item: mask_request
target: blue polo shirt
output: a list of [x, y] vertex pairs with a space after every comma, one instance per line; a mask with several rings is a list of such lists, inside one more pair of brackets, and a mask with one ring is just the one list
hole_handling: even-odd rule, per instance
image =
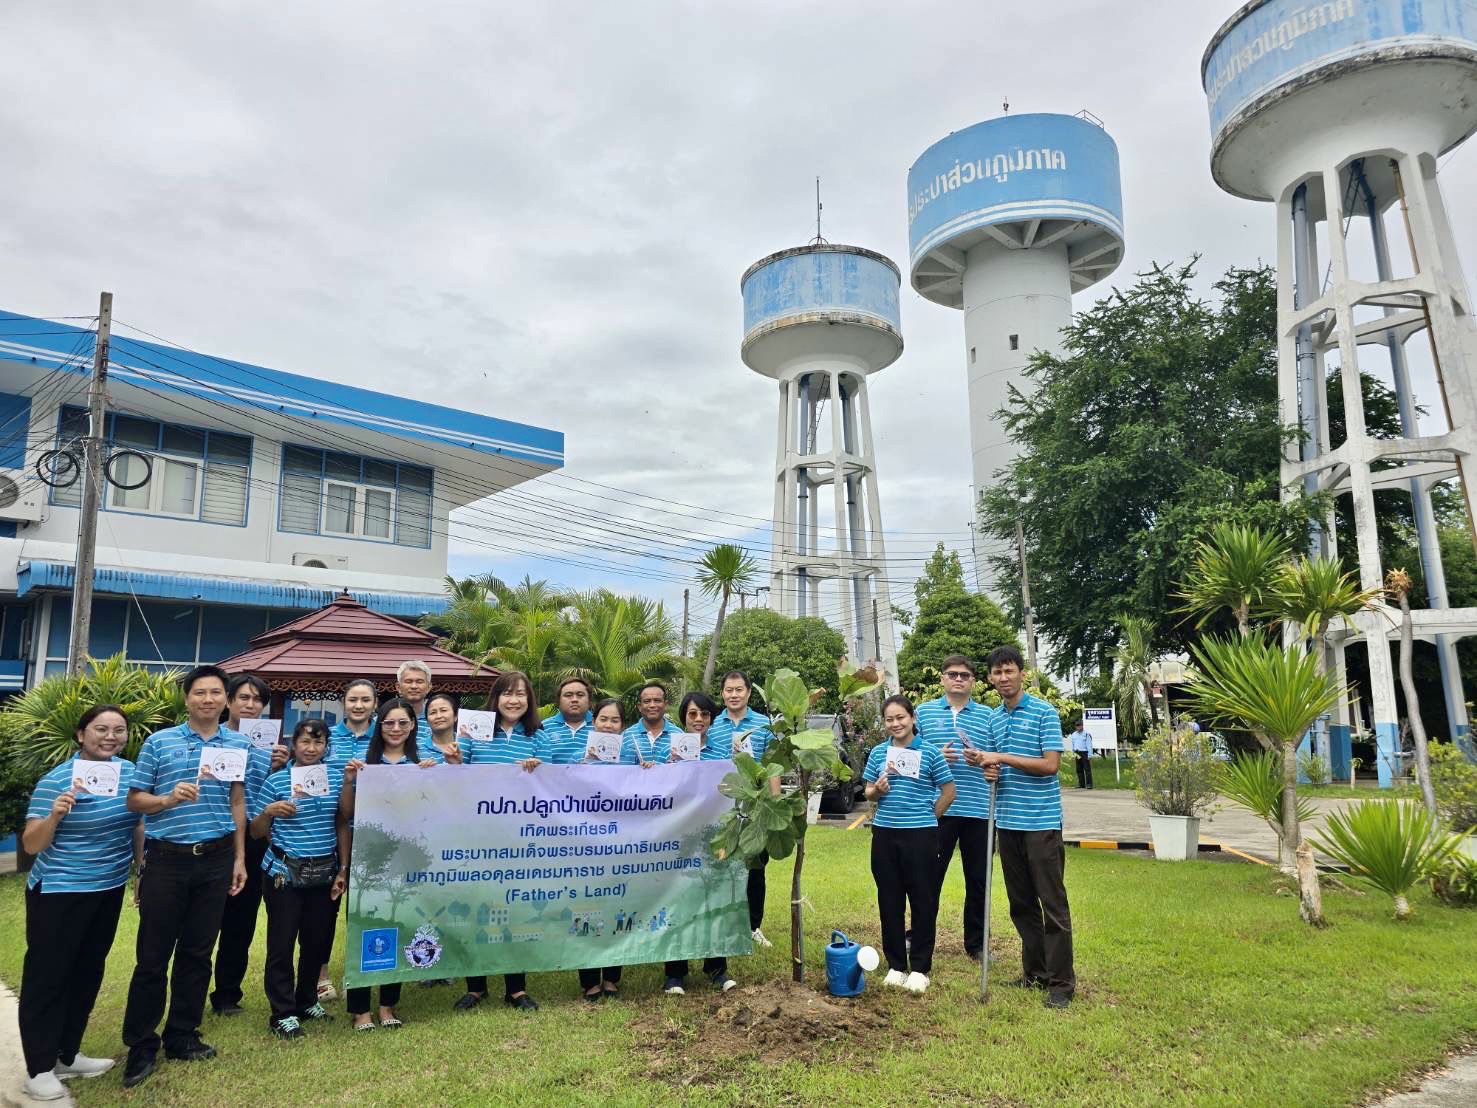
[[[433, 738], [428, 737], [423, 745], [418, 736], [417, 741], [417, 751], [419, 758], [429, 760], [438, 765], [447, 764], [445, 753], [435, 745]], [[463, 759], [462, 764], [470, 764], [471, 760], [470, 748], [471, 740], [464, 738], [456, 739], [457, 747], [461, 750]]]
[[[889, 790], [877, 800], [873, 820], [874, 826], [890, 828], [925, 828], [938, 826], [934, 808], [941, 785], [954, 780], [949, 764], [937, 747], [915, 736], [907, 748], [921, 751], [919, 778], [914, 779], [895, 772], [889, 775]], [[887, 749], [893, 743], [886, 741], [875, 746], [869, 753], [863, 775], [865, 781], [871, 783], [880, 778], [886, 765]]]
[[663, 763], [669, 761], [671, 753], [671, 739], [673, 735], [681, 735], [683, 731], [669, 719], [663, 718], [663, 732], [653, 739], [647, 731], [645, 720], [641, 720], [624, 731], [623, 736], [620, 764], [638, 765], [644, 762]]
[[464, 764], [517, 764], [532, 757], [547, 762], [551, 754], [548, 736], [542, 728], [530, 736], [520, 720], [510, 733], [499, 728], [494, 739], [471, 741], [463, 740]]
[[333, 726], [329, 732], [329, 748], [324, 759], [324, 763], [342, 770], [350, 760], [357, 759], [363, 761], [367, 753], [369, 740], [373, 730], [373, 718], [361, 737], [355, 734], [343, 720]]
[[583, 723], [572, 729], [561, 713], [557, 712], [543, 721], [543, 729], [550, 743], [550, 761], [555, 764], [576, 764], [584, 761], [588, 744], [588, 737], [593, 725], [593, 712], [586, 712]]
[[260, 793], [271, 772], [271, 751], [254, 746], [249, 751], [244, 785], [245, 789], [246, 811], [248, 821], [260, 812], [262, 804]]
[[[252, 745], [246, 737], [221, 725], [215, 737], [207, 741], [192, 730], [187, 722], [153, 733], [142, 744], [129, 787], [158, 796], [170, 795], [177, 783], [185, 781], [199, 784], [199, 796], [196, 801], [176, 805], [145, 817], [146, 837], [184, 844], [211, 841], [234, 832], [236, 828], [230, 805], [232, 783], [208, 779], [198, 780], [201, 751], [207, 745], [250, 750]], [[248, 757], [248, 776], [252, 762]]]
[[704, 743], [700, 749], [699, 760], [731, 760], [733, 756], [732, 745], [732, 732], [716, 735], [711, 725], [704, 736]]
[[726, 741], [732, 753], [734, 735], [748, 733], [748, 740], [751, 747], [751, 756], [757, 761], [762, 761], [766, 749], [773, 736], [768, 729], [770, 722], [769, 718], [750, 707], [740, 722], [736, 726], [725, 707], [712, 721], [708, 733], [710, 743]]
[[919, 735], [927, 742], [939, 748], [952, 741], [958, 760], [948, 763], [956, 784], [957, 796], [945, 816], [988, 819], [990, 786], [984, 777], [982, 768], [970, 765], [962, 757], [963, 746], [955, 729], [962, 730], [976, 747], [987, 750], [990, 732], [989, 721], [994, 710], [969, 699], [956, 716], [946, 696], [918, 705], [916, 719]]
[[[1010, 766], [1001, 766], [996, 822], [1001, 829], [1028, 831], [1060, 829], [1063, 825], [1059, 778], [1055, 774], [1041, 775], [1031, 774]], [[1027, 692], [1013, 710], [1003, 705], [991, 717], [990, 750], [1026, 757], [1040, 757], [1049, 751], [1064, 751], [1059, 714], [1048, 702]]]
[[[295, 816], [274, 818], [271, 827], [270, 844], [293, 858], [318, 857], [335, 853], [337, 844], [336, 833], [336, 815], [343, 783], [342, 770], [328, 765], [329, 793], [319, 797], [296, 797], [292, 795], [290, 764], [269, 776], [261, 791], [262, 806], [281, 800], [293, 801], [297, 810]], [[271, 851], [267, 851], [261, 868], [271, 877], [286, 876], [287, 866]]]
[[[115, 756], [109, 760], [120, 767], [119, 793], [114, 797], [101, 797], [77, 792], [74, 807], [57, 825], [51, 844], [36, 857], [27, 880], [28, 889], [42, 884], [42, 893], [75, 893], [105, 891], [125, 884], [130, 870], [133, 830], [143, 817], [127, 810], [126, 802], [135, 764]], [[72, 758], [47, 772], [36, 784], [27, 809], [26, 820], [48, 818], [56, 796], [72, 787]]]

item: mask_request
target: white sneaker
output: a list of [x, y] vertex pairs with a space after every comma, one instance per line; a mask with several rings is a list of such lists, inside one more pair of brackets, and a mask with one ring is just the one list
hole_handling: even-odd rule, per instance
[[48, 1071], [32, 1077], [28, 1077], [24, 1083], [23, 1088], [26, 1095], [32, 1099], [40, 1101], [58, 1100], [67, 1097], [67, 1091], [53, 1071]]
[[761, 929], [756, 927], [752, 932], [752, 937], [753, 943], [757, 946], [767, 948], [772, 947], [772, 943], [764, 934]]
[[903, 987], [909, 991], [920, 994], [926, 991], [930, 983], [929, 977], [921, 973], [914, 971], [909, 974], [903, 982]]
[[95, 1058], [78, 1052], [70, 1064], [58, 1061], [53, 1072], [60, 1080], [73, 1077], [92, 1078], [107, 1072], [115, 1066], [115, 1060], [111, 1058]]
[[318, 983], [317, 990], [317, 998], [320, 1003], [336, 1000], [338, 998], [338, 994], [332, 982], [327, 980], [323, 980]]
[[882, 985], [890, 987], [903, 987], [907, 977], [900, 971], [890, 969], [884, 979]]

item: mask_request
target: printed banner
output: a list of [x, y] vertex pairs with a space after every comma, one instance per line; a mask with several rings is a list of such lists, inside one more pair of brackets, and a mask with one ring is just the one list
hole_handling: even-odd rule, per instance
[[751, 953], [743, 863], [719, 860], [707, 849], [708, 834], [732, 802], [716, 791], [732, 762], [714, 761], [651, 767], [593, 765], [541, 766], [530, 773], [517, 766], [369, 766], [359, 773], [347, 907], [346, 982], [352, 986], [401, 980], [622, 965]]

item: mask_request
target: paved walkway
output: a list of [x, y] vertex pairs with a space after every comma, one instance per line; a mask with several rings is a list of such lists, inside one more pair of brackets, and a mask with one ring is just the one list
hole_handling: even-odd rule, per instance
[[1433, 1073], [1415, 1090], [1394, 1095], [1375, 1103], [1371, 1108], [1470, 1108], [1477, 1103], [1477, 1053], [1470, 1053], [1454, 1057], [1446, 1067]]
[[75, 1103], [69, 1094], [62, 1099], [43, 1102], [36, 1101], [24, 1094], [23, 1087], [27, 1075], [21, 1047], [17, 1022], [18, 1003], [16, 994], [4, 984], [0, 982], [0, 1105], [10, 1108], [17, 1106], [24, 1108], [42, 1104], [70, 1108]]

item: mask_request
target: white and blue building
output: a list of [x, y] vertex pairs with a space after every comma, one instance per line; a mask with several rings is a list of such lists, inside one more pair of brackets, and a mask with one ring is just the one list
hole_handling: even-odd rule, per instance
[[[99, 658], [119, 652], [147, 667], [181, 667], [235, 655], [252, 636], [327, 603], [344, 590], [373, 609], [411, 621], [445, 606], [449, 514], [563, 465], [563, 433], [497, 417], [492, 397], [469, 397], [469, 411], [114, 335], [110, 348], [106, 439], [117, 457], [113, 474], [135, 489], [107, 486], [99, 515], [91, 653]], [[96, 340], [87, 328], [0, 311], [0, 692], [21, 690], [66, 667], [81, 483], [52, 488], [38, 477], [37, 463], [49, 449], [74, 449], [87, 428], [86, 399]]]

